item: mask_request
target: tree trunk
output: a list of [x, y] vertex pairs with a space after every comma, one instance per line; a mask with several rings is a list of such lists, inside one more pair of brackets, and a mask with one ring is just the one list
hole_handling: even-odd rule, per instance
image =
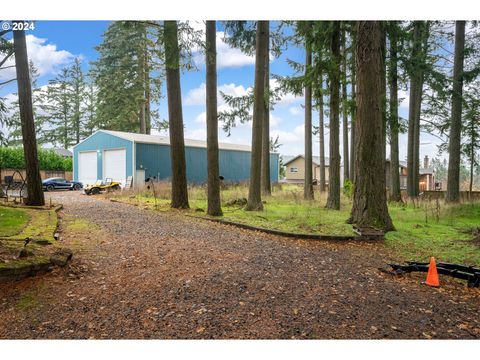
[[[470, 174], [469, 191], [470, 199], [472, 199], [473, 184], [474, 178], [475, 155], [474, 141], [473, 136], [473, 128], [472, 130], [472, 140], [471, 144], [470, 163]], [[473, 120], [472, 122], [472, 129], [473, 127]]]
[[382, 143], [383, 120], [382, 111], [382, 97], [383, 87], [382, 74], [384, 66], [382, 52], [382, 36], [381, 23], [377, 21], [360, 21], [356, 23], [357, 39], [356, 47], [357, 89], [357, 97], [356, 134], [355, 144], [356, 150], [355, 167], [362, 170], [356, 174], [352, 212], [350, 221], [360, 227], [371, 227], [388, 231], [394, 229], [391, 219], [388, 212], [385, 189], [385, 162], [383, 158]]
[[207, 213], [212, 216], [218, 216], [222, 215], [220, 196], [219, 161], [218, 138], [217, 94], [217, 81], [216, 58], [216, 21], [207, 21], [206, 24], [206, 114], [207, 136], [207, 151], [208, 161], [207, 165], [208, 177], [208, 208]]
[[386, 37], [385, 24], [383, 21], [381, 24], [381, 31], [382, 39], [381, 46], [383, 62], [384, 65], [382, 69], [382, 104], [381, 102], [382, 108], [382, 119], [383, 119], [382, 123], [383, 127], [382, 136], [382, 155], [385, 162], [386, 160], [386, 156], [387, 134], [387, 100], [386, 89], [387, 85], [386, 76]]
[[150, 71], [148, 53], [148, 48], [146, 43], [145, 48], [145, 54], [144, 58], [145, 66], [144, 64], [145, 70], [145, 85], [144, 83], [145, 91], [145, 114], [146, 130], [146, 134], [150, 134], [151, 132], [151, 110], [150, 103], [151, 99], [150, 78]]
[[268, 21], [257, 21], [256, 40], [255, 72], [254, 89], [254, 101], [253, 110], [252, 133], [251, 167], [250, 172], [250, 179], [248, 201], [245, 210], [250, 211], [258, 211], [263, 210], [263, 206], [261, 198], [261, 169], [262, 147], [262, 129], [263, 115], [265, 108], [265, 59], [266, 61], [265, 53], [268, 46]]
[[351, 73], [351, 97], [352, 101], [351, 112], [351, 119], [350, 154], [350, 177], [355, 184], [355, 145], [354, 147], [355, 139], [355, 128], [356, 106], [356, 80], [355, 57], [355, 33], [352, 29], [352, 50]]
[[145, 93], [146, 73], [145, 69], [146, 59], [145, 60], [146, 55], [143, 45], [138, 52], [138, 61], [139, 77], [139, 81], [143, 88], [142, 95], [142, 99], [140, 100], [139, 111], [139, 131], [142, 135], [147, 133], [146, 117], [146, 104]]
[[399, 131], [398, 108], [398, 70], [397, 66], [398, 58], [397, 31], [397, 23], [392, 21], [389, 28], [390, 58], [389, 69], [389, 91], [390, 95], [389, 102], [389, 108], [390, 112], [389, 116], [390, 138], [390, 178], [391, 176], [390, 192], [391, 200], [395, 202], [400, 202], [401, 200], [400, 180], [399, 167], [399, 146], [398, 135]]
[[321, 192], [324, 192], [326, 187], [325, 184], [325, 151], [324, 122], [324, 113], [323, 90], [323, 74], [321, 71], [319, 75], [321, 89], [319, 101], [319, 145], [320, 151], [319, 149], [320, 165], [320, 176], [319, 183]]
[[166, 67], [166, 74], [168, 105], [170, 146], [172, 174], [172, 199], [171, 206], [174, 208], [189, 208], [188, 198], [184, 138], [184, 129], [181, 97], [180, 74], [179, 63], [180, 59], [178, 44], [177, 21], [164, 21], [164, 28], [165, 53]]
[[419, 157], [417, 147], [419, 136], [419, 124], [417, 124], [417, 119], [419, 119], [419, 113], [417, 117], [417, 111], [421, 106], [421, 91], [422, 87], [421, 83], [422, 71], [420, 68], [421, 64], [420, 57], [421, 57], [422, 33], [423, 21], [415, 21], [414, 25], [411, 72], [410, 79], [409, 110], [408, 135], [407, 164], [407, 192], [410, 197], [416, 197], [419, 193], [419, 184], [417, 176], [419, 163]]
[[448, 177], [446, 199], [449, 202], [459, 202], [459, 182], [460, 172], [461, 150], [462, 105], [463, 81], [464, 52], [465, 38], [465, 21], [456, 21], [455, 40], [455, 51], [454, 60], [453, 83], [452, 104], [451, 117], [451, 122], [449, 142], [449, 154]]
[[270, 104], [269, 85], [270, 73], [269, 66], [269, 43], [270, 39], [269, 32], [269, 22], [267, 21], [266, 31], [267, 43], [265, 50], [265, 77], [264, 81], [265, 87], [265, 94], [267, 95], [264, 100], [264, 109], [262, 127], [262, 152], [261, 175], [261, 183], [262, 195], [267, 196], [271, 195], [270, 166], [270, 116], [269, 112]]
[[37, 146], [32, 104], [32, 93], [30, 81], [25, 32], [22, 30], [13, 31], [16, 72], [18, 91], [18, 96], [23, 142], [24, 155], [26, 167], [27, 197], [26, 204], [33, 206], [43, 206], [45, 203], [43, 190], [37, 153]]
[[333, 30], [331, 36], [331, 51], [333, 64], [330, 74], [330, 125], [329, 148], [329, 174], [328, 197], [326, 207], [332, 209], [340, 210], [340, 163], [339, 140], [339, 98], [340, 76], [340, 21], [333, 21]]
[[348, 120], [347, 95], [347, 67], [346, 62], [347, 58], [346, 45], [346, 33], [344, 27], [342, 30], [342, 71], [342, 79], [341, 83], [342, 89], [342, 109], [343, 141], [343, 165], [344, 181], [348, 180], [350, 179], [349, 168], [349, 138], [348, 131], [349, 133]]
[[139, 130], [140, 134], [146, 134], [146, 117], [145, 106], [146, 104], [142, 101], [140, 105], [139, 117], [140, 121], [140, 128]]
[[[305, 140], [305, 153], [304, 157], [305, 163], [304, 190], [304, 200], [312, 200], [314, 197], [313, 186], [312, 179], [313, 181], [312, 145], [312, 87], [310, 79], [306, 79], [305, 90]], [[305, 44], [306, 55], [305, 70], [306, 75], [310, 72], [312, 61], [312, 56], [311, 45], [306, 39]]]

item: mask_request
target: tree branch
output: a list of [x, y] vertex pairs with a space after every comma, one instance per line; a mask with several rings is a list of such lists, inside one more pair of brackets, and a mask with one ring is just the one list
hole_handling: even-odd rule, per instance
[[1, 86], [5, 85], [9, 83], [18, 80], [15, 78], [1, 83], [0, 82], [0, 86]]
[[9, 57], [13, 55], [14, 51], [12, 49], [12, 52], [11, 50], [9, 54], [8, 52], [8, 55], [1, 61], [0, 62], [0, 67], [7, 61]]

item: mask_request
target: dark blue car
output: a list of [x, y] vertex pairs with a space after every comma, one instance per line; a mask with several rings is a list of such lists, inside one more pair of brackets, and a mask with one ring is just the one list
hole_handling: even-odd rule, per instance
[[72, 181], [68, 181], [63, 178], [59, 178], [58, 177], [54, 178], [50, 178], [46, 179], [42, 182], [43, 184], [43, 189], [47, 191], [50, 191], [62, 189], [75, 190], [79, 190], [83, 188], [83, 184], [80, 182]]

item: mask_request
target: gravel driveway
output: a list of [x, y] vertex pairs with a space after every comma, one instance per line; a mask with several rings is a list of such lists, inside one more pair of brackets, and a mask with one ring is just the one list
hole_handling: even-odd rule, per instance
[[[442, 288], [436, 289], [421, 285], [424, 273], [397, 278], [379, 272], [377, 268], [392, 259], [382, 244], [312, 242], [288, 239], [246, 231], [223, 225], [185, 217], [178, 213], [161, 213], [70, 192], [52, 193], [52, 201], [64, 203], [62, 242], [76, 252], [70, 266], [39, 277], [27, 279], [15, 284], [0, 284], [0, 338], [363, 338], [480, 338], [480, 290], [466, 288], [465, 283], [442, 278]], [[75, 219], [80, 219], [90, 227], [81, 231]]]

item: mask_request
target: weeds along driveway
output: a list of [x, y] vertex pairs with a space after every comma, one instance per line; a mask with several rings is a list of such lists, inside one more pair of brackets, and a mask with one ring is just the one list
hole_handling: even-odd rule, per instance
[[443, 287], [437, 290], [420, 284], [424, 274], [409, 275], [403, 278], [394, 278], [379, 272], [377, 268], [392, 260], [382, 244], [310, 242], [266, 235], [169, 213], [160, 213], [69, 192], [51, 194], [53, 201], [64, 203], [62, 241], [75, 252], [71, 265], [40, 277], [28, 279], [16, 284], [0, 284], [0, 338], [476, 338], [480, 337], [480, 293], [478, 289], [468, 289], [463, 282], [443, 278]]

